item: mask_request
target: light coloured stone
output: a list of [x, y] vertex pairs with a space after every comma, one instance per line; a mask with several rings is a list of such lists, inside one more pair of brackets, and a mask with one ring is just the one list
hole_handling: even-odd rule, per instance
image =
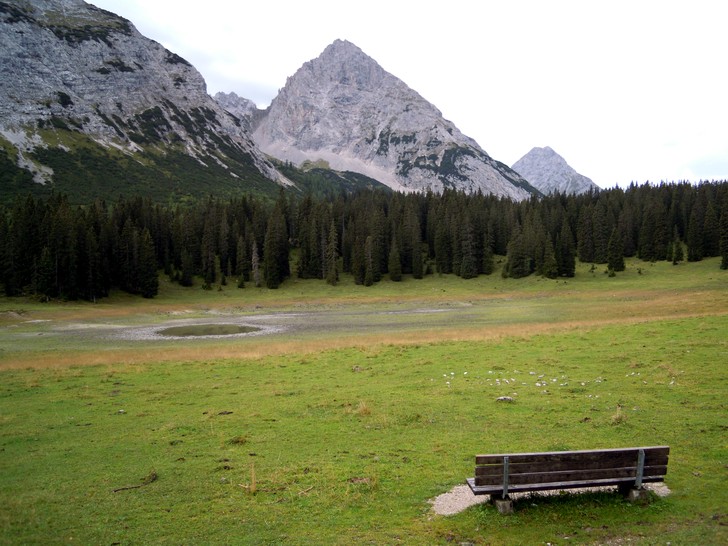
[[438, 109], [350, 42], [337, 40], [326, 48], [319, 57], [304, 64], [286, 83], [269, 107], [255, 122], [253, 137], [262, 150], [277, 158], [299, 164], [306, 160], [326, 160], [333, 169], [355, 171], [371, 177], [397, 190], [439, 192], [448, 187], [470, 192], [479, 191], [519, 199], [530, 196], [526, 180], [505, 165], [492, 159], [474, 140], [462, 134], [453, 123], [443, 118]]
[[556, 193], [579, 194], [600, 188], [590, 179], [578, 173], [568, 164], [566, 160], [549, 147], [535, 147], [515, 163], [512, 168], [529, 181], [530, 184], [545, 194]]

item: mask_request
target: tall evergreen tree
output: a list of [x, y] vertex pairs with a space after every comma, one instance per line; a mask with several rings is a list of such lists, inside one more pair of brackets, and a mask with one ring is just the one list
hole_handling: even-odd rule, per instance
[[399, 248], [398, 248], [396, 236], [393, 236], [390, 248], [388, 263], [388, 270], [390, 278], [393, 281], [398, 282], [402, 280], [402, 273], [401, 258]]
[[252, 243], [251, 262], [251, 270], [252, 280], [256, 288], [257, 287], [261, 287], [261, 280], [260, 263], [259, 256], [257, 248], [257, 244], [254, 242]]
[[139, 291], [143, 298], [151, 298], [157, 295], [159, 287], [156, 253], [150, 232], [146, 227], [142, 231], [139, 242], [138, 274], [139, 284]]
[[728, 196], [724, 201], [724, 206], [723, 204], [719, 225], [719, 244], [721, 260], [720, 268], [724, 270], [728, 268]]
[[712, 201], [708, 201], [705, 214], [703, 226], [703, 253], [704, 257], [714, 257], [720, 255], [720, 238], [719, 217], [715, 207]]
[[508, 246], [508, 250], [503, 271], [503, 277], [520, 278], [528, 276], [534, 271], [532, 258], [528, 251], [527, 242], [519, 225], [514, 232]]
[[565, 217], [562, 223], [561, 230], [557, 238], [556, 251], [556, 255], [558, 270], [558, 275], [562, 277], [575, 277], [576, 255], [574, 246], [573, 235], [568, 221]]
[[704, 226], [706, 205], [702, 194], [700, 194], [696, 200], [690, 213], [690, 218], [688, 223], [687, 240], [687, 244], [688, 250], [686, 259], [690, 262], [702, 261], [704, 254], [704, 234], [703, 230]]
[[179, 284], [184, 287], [189, 287], [193, 285], [194, 271], [194, 266], [192, 254], [184, 247], [181, 251], [181, 260]]
[[461, 242], [460, 240], [461, 252], [460, 271], [458, 272], [460, 276], [465, 279], [473, 278], [478, 276], [478, 262], [476, 258], [475, 241], [474, 233], [470, 219], [467, 214], [463, 219], [461, 226]]
[[615, 227], [612, 232], [608, 242], [607, 257], [608, 269], [615, 272], [620, 272], [625, 270], [625, 265], [623, 247], [623, 243], [621, 233], [618, 228]]
[[245, 286], [246, 276], [249, 280], [249, 261], [246, 249], [247, 247], [242, 235], [239, 235], [237, 239], [236, 248], [236, 254], [237, 262], [235, 267], [238, 278], [237, 288], [244, 288]]
[[549, 238], [546, 238], [544, 249], [544, 253], [543, 264], [541, 270], [543, 276], [550, 279], [554, 279], [558, 277], [559, 271], [553, 244]]
[[491, 236], [490, 231], [486, 231], [484, 236], [483, 251], [482, 273], [486, 275], [492, 274], [495, 268], [495, 263], [493, 247], [493, 241]]
[[366, 238], [364, 249], [364, 253], [365, 269], [363, 282], [364, 286], [371, 286], [375, 282], [373, 245], [373, 239], [371, 235]]
[[678, 227], [674, 226], [674, 232], [673, 241], [671, 247], [671, 254], [672, 264], [675, 265], [684, 260], [684, 252], [682, 242], [679, 236]]
[[595, 250], [593, 232], [593, 212], [591, 206], [586, 206], [580, 213], [577, 234], [577, 246], [578, 256], [581, 262], [587, 263], [595, 261]]
[[275, 207], [269, 218], [265, 236], [263, 256], [264, 266], [264, 275], [266, 286], [271, 289], [278, 288], [288, 274], [288, 257], [289, 253], [287, 231], [284, 217], [279, 207]]
[[338, 237], [335, 223], [332, 221], [330, 226], [326, 249], [326, 282], [333, 286], [337, 285], [339, 278], [339, 268], [338, 261], [339, 257], [338, 246]]

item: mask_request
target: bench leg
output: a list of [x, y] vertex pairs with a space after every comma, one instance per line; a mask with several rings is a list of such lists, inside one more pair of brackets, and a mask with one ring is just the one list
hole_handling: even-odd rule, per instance
[[513, 513], [513, 502], [508, 496], [504, 499], [492, 499], [499, 513], [505, 515]]
[[629, 497], [630, 491], [634, 488], [634, 484], [631, 482], [629, 483], [623, 483], [618, 486], [618, 490], [621, 495], [625, 497]]
[[627, 500], [632, 503], [641, 504], [645, 504], [649, 503], [650, 499], [650, 493], [647, 489], [641, 488], [631, 488], [627, 496]]

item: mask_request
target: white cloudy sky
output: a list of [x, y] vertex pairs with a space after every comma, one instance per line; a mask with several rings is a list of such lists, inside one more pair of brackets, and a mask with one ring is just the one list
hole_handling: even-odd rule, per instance
[[293, 73], [337, 38], [349, 40], [428, 100], [493, 157], [510, 165], [535, 146], [550, 146], [580, 172], [606, 188], [631, 182], [728, 179], [728, 47], [725, 38], [728, 4], [720, 0], [507, 0], [489, 1], [370, 0], [359, 3], [331, 0], [90, 0], [94, 4], [131, 20], [140, 32], [190, 61], [205, 77], [209, 92], [233, 91], [265, 108]]

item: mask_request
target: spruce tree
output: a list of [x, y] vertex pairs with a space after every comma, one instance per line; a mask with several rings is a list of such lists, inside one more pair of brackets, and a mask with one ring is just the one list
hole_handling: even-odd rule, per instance
[[461, 278], [466, 279], [474, 278], [478, 276], [478, 266], [475, 249], [475, 239], [470, 219], [466, 214], [461, 226], [461, 239], [460, 243], [461, 249], [461, 254], [460, 269], [458, 273]]
[[393, 281], [398, 282], [402, 280], [402, 270], [400, 252], [397, 243], [396, 236], [393, 236], [390, 248], [388, 263], [388, 270], [390, 278]]
[[288, 274], [288, 242], [287, 231], [283, 215], [279, 207], [275, 207], [271, 215], [268, 220], [264, 243], [264, 250], [263, 255], [265, 283], [268, 288], [273, 289], [278, 288]]
[[41, 251], [41, 255], [36, 268], [35, 278], [34, 282], [36, 294], [41, 295], [46, 302], [56, 295], [54, 281], [54, 263], [49, 248], [45, 245]]
[[338, 260], [339, 256], [338, 249], [338, 240], [336, 226], [334, 222], [332, 221], [330, 226], [326, 249], [326, 283], [335, 286], [339, 280], [339, 275]]
[[522, 278], [530, 275], [533, 271], [533, 261], [527, 249], [527, 242], [521, 228], [517, 227], [509, 243], [506, 260], [503, 271], [503, 277]]
[[487, 231], [484, 237], [482, 271], [486, 275], [490, 275], [494, 272], [495, 264], [493, 246], [492, 238], [489, 231]]
[[577, 233], [577, 238], [578, 242], [577, 246], [578, 256], [581, 262], [587, 263], [595, 261], [595, 250], [593, 232], [593, 224], [592, 207], [588, 206], [583, 208], [580, 214]]
[[679, 237], [677, 226], [675, 226], [674, 231], [673, 241], [671, 246], [672, 248], [671, 256], [672, 264], [675, 265], [684, 260], [684, 252], [682, 242]]
[[703, 257], [714, 257], [720, 255], [720, 237], [719, 218], [714, 205], [712, 201], [708, 201], [703, 226]]
[[156, 254], [150, 231], [144, 227], [139, 240], [138, 281], [140, 294], [145, 298], [152, 298], [158, 294], [159, 287]]
[[251, 272], [252, 280], [254, 284], [257, 288], [261, 287], [261, 283], [260, 262], [256, 243], [255, 240], [252, 244], [251, 261]]
[[705, 216], [705, 200], [701, 198], [702, 193], [695, 202], [690, 213], [690, 218], [688, 223], [687, 238], [687, 245], [688, 249], [687, 256], [687, 261], [692, 262], [701, 261], [703, 257], [704, 237], [703, 231]]
[[625, 270], [625, 264], [623, 252], [623, 243], [620, 231], [615, 227], [612, 232], [608, 242], [607, 251], [607, 256], [608, 270], [616, 272], [620, 272]]
[[719, 228], [719, 242], [721, 261], [720, 268], [724, 270], [728, 269], [728, 198], [724, 200], [724, 204], [720, 219]]
[[181, 269], [179, 281], [179, 284], [184, 287], [189, 287], [193, 285], [194, 270], [194, 266], [192, 254], [184, 247], [181, 251]]
[[542, 268], [541, 268], [543, 276], [550, 279], [554, 279], [558, 277], [559, 271], [553, 244], [550, 239], [547, 238], [544, 249], [544, 255]]
[[557, 238], [556, 251], [556, 256], [559, 276], [564, 277], [575, 277], [576, 256], [573, 239], [573, 235], [566, 217], [562, 223], [561, 230]]
[[364, 286], [370, 286], [375, 283], [373, 248], [372, 250], [373, 240], [372, 236], [368, 236], [365, 241], [364, 252], [365, 270], [363, 282]]
[[364, 253], [365, 255], [365, 250], [360, 238], [358, 236], [354, 242], [352, 249], [351, 266], [351, 273], [354, 279], [355, 284], [359, 285], [364, 284], [364, 280], [366, 267]]
[[85, 285], [86, 299], [96, 302], [97, 297], [105, 295], [102, 287], [101, 274], [101, 258], [99, 244], [95, 233], [92, 227], [88, 227], [86, 234], [86, 242], [85, 246], [86, 262], [86, 281]]
[[238, 277], [237, 288], [244, 288], [245, 284], [246, 276], [249, 275], [249, 262], [245, 242], [241, 234], [237, 239], [236, 250], [236, 254], [237, 262], [235, 270]]

